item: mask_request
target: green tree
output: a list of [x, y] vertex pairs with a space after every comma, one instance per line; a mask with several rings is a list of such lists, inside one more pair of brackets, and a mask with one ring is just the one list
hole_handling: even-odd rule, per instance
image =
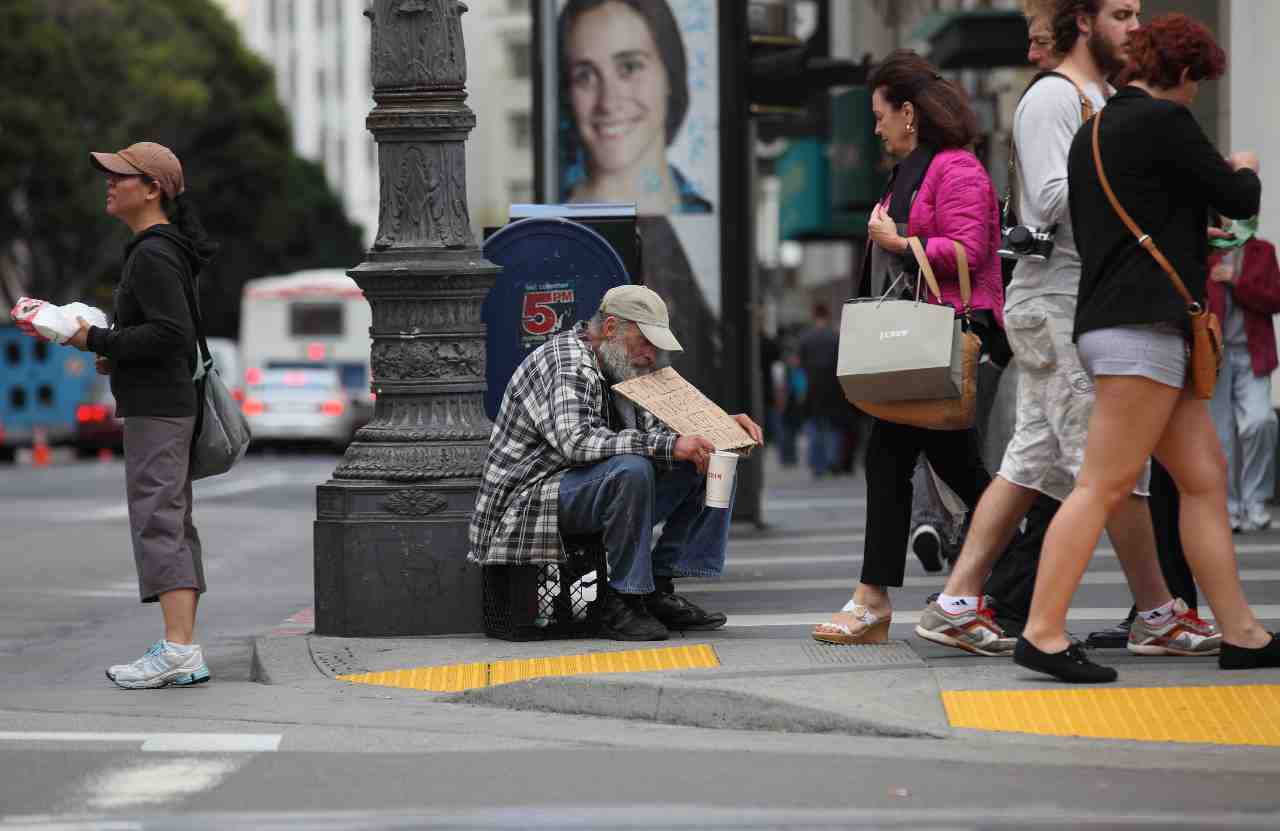
[[209, 334], [235, 335], [240, 291], [245, 279], [313, 267], [349, 267], [363, 259], [360, 229], [347, 220], [320, 167], [292, 153], [287, 115], [275, 94], [272, 68], [244, 46], [235, 27], [210, 0], [9, 0], [0, 5], [0, 31], [7, 45], [0, 52], [0, 268], [23, 274], [26, 293], [59, 301], [89, 297], [105, 304], [119, 268], [128, 230], [104, 213], [104, 183], [87, 161], [89, 150], [114, 150], [140, 140], [155, 140], [172, 148], [183, 162], [188, 192], [221, 251], [202, 277], [202, 305]]

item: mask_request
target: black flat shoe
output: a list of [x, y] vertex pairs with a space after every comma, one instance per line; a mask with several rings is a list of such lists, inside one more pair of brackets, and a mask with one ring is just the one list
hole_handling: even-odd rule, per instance
[[1267, 645], [1257, 648], [1250, 648], [1238, 646], [1223, 641], [1219, 655], [1219, 668], [1225, 670], [1255, 669], [1280, 667], [1280, 639], [1273, 635], [1271, 640]]
[[1131, 624], [1132, 620], [1125, 620], [1115, 626], [1090, 633], [1086, 641], [1087, 646], [1091, 648], [1127, 648]]
[[1042, 652], [1024, 637], [1019, 637], [1013, 653], [1014, 662], [1025, 668], [1044, 673], [1068, 683], [1104, 683], [1116, 681], [1118, 674], [1115, 669], [1093, 663], [1087, 656], [1082, 645], [1075, 642], [1065, 650], [1055, 653]]

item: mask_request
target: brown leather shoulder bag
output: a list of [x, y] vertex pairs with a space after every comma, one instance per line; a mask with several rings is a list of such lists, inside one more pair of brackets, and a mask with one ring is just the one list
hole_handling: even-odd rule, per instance
[[1179, 274], [1149, 235], [1145, 234], [1119, 202], [1106, 176], [1100, 154], [1099, 133], [1102, 111], [1095, 116], [1092, 131], [1092, 148], [1095, 165], [1102, 188], [1114, 210], [1139, 243], [1155, 260], [1166, 273], [1186, 304], [1191, 326], [1190, 361], [1186, 382], [1195, 399], [1212, 399], [1223, 356], [1221, 327], [1218, 317], [1191, 296]]

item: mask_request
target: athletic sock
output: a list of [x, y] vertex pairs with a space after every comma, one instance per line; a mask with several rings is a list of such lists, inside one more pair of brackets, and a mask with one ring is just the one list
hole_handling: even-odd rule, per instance
[[1138, 613], [1146, 625], [1158, 628], [1166, 625], [1174, 618], [1174, 612], [1175, 600], [1171, 600], [1160, 606], [1148, 611], [1142, 611], [1140, 609]]
[[166, 647], [171, 651], [184, 656], [188, 656], [193, 652], [196, 647], [194, 644], [180, 644], [166, 640]]
[[975, 596], [951, 596], [944, 593], [939, 593], [936, 603], [947, 613], [953, 615], [968, 611], [976, 611], [979, 606], [979, 598]]

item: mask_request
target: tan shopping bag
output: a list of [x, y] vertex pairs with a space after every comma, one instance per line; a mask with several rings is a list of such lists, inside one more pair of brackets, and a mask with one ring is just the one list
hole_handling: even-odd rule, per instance
[[964, 315], [957, 317], [950, 304], [942, 304], [940, 288], [919, 240], [912, 236], [909, 245], [920, 266], [920, 275], [938, 302], [934, 304], [915, 300], [886, 300], [856, 301], [844, 305], [837, 372], [847, 399], [864, 412], [882, 420], [930, 429], [967, 430], [975, 422], [977, 397], [976, 380], [981, 348], [980, 338], [967, 329], [967, 314], [971, 301], [971, 285], [966, 253], [960, 243], [955, 243]]

